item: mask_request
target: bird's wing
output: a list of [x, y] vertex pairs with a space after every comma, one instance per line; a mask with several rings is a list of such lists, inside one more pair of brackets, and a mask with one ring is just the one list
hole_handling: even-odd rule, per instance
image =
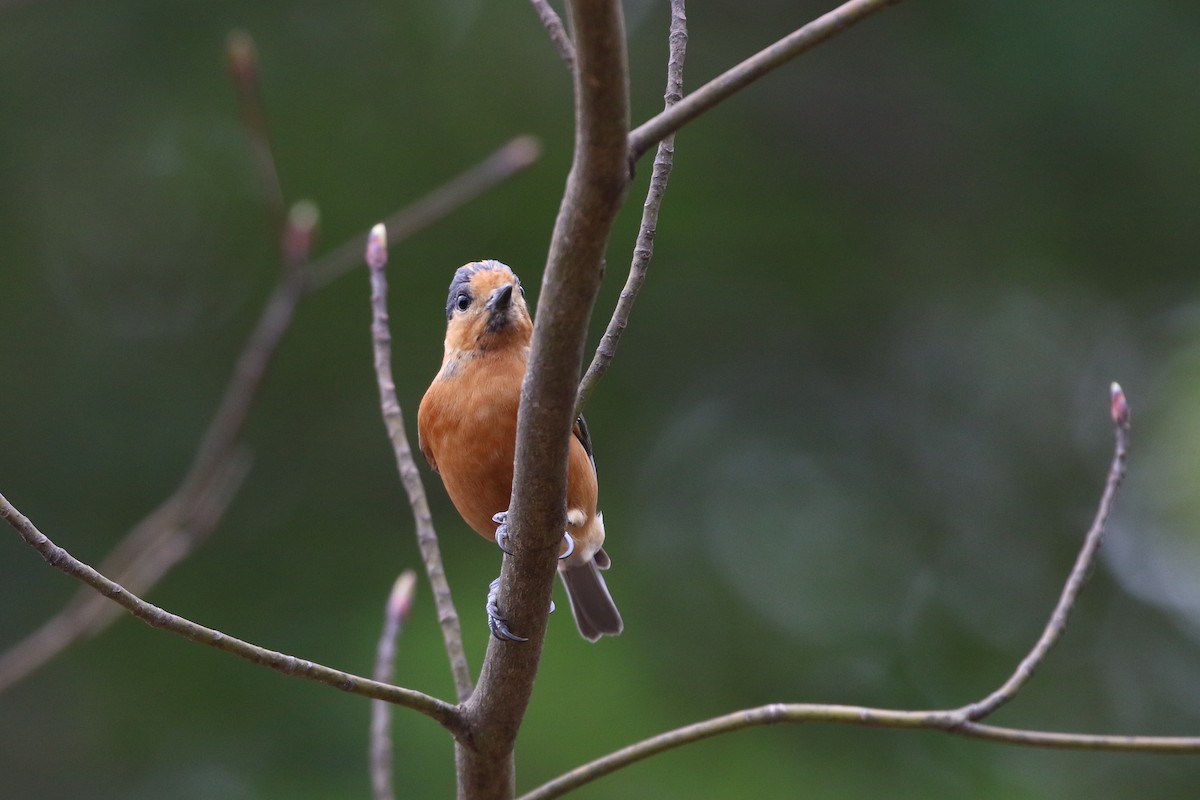
[[593, 471], [598, 475], [590, 434], [584, 418], [581, 414], [577, 418], [573, 429], [573, 433], [576, 439], [580, 442], [589, 458], [593, 467]]

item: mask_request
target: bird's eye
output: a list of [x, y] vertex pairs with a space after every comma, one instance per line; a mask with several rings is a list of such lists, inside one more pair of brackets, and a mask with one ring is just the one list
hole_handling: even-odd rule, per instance
[[469, 294], [465, 293], [460, 293], [457, 297], [455, 303], [457, 310], [464, 311], [471, 305], [471, 298]]
[[518, 283], [518, 288], [521, 295], [523, 297], [525, 296], [525, 292], [524, 287], [519, 284]]

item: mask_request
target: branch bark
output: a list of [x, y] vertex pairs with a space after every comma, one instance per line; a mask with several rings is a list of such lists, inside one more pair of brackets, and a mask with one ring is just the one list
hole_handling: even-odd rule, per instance
[[575, 154], [550, 244], [519, 411], [514, 482], [509, 516], [511, 556], [503, 559], [499, 600], [510, 625], [530, 641], [516, 644], [491, 639], [477, 689], [463, 709], [474, 736], [470, 742], [460, 741], [456, 751], [460, 798], [510, 798], [515, 784], [512, 755], [517, 733], [528, 704], [541, 653], [565, 511], [567, 453], [587, 326], [600, 282], [604, 250], [627, 183], [628, 84], [623, 19], [617, 0], [575, 0], [569, 7], [576, 38], [575, 103]]

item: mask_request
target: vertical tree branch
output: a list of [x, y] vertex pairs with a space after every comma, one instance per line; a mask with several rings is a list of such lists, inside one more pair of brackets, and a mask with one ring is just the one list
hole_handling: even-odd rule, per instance
[[628, 91], [623, 18], [618, 0], [575, 0], [569, 6], [576, 42], [575, 99], [575, 154], [552, 237], [539, 301], [519, 412], [514, 483], [509, 518], [513, 556], [503, 559], [499, 599], [510, 624], [530, 641], [506, 644], [491, 638], [478, 687], [464, 708], [474, 737], [458, 746], [459, 796], [479, 799], [512, 797], [514, 782], [512, 753], [517, 733], [527, 707], [542, 648], [557, 553], [564, 522], [568, 444], [588, 322], [599, 285], [605, 246], [627, 182]]
[[[394, 669], [395, 655], [398, 638], [412, 605], [417, 575], [411, 570], [405, 570], [397, 579], [389, 596], [386, 608], [384, 625], [379, 642], [373, 679], [382, 684], [391, 684]], [[394, 800], [391, 725], [392, 704], [379, 700], [371, 700], [371, 715], [369, 762], [374, 800]]]
[[386, 266], [387, 262], [386, 230], [383, 224], [376, 224], [369, 235], [366, 256], [370, 272], [374, 361], [383, 418], [392, 444], [399, 473], [411, 506], [416, 528], [417, 539], [432, 590], [459, 702], [470, 696], [473, 687], [463, 645], [460, 623], [445, 574], [438, 541], [422, 482], [411, 452], [391, 370], [391, 337], [388, 323]]
[[[581, 414], [598, 382], [612, 362], [620, 339], [627, 325], [632, 309], [645, 278], [652, 255], [660, 209], [673, 165], [674, 145], [674, 134], [670, 134], [659, 143], [654, 161], [641, 221], [628, 276], [613, 314], [591, 362], [579, 386], [575, 408], [575, 415]], [[684, 0], [672, 0], [665, 107], [669, 109], [681, 99], [683, 87], [683, 69], [688, 38], [686, 13]]]

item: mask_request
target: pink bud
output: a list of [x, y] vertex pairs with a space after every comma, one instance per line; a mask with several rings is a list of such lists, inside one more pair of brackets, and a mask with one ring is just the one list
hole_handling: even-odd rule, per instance
[[388, 259], [386, 229], [383, 223], [378, 223], [371, 229], [366, 246], [366, 261], [372, 270], [382, 270], [386, 265]]
[[253, 40], [247, 32], [240, 30], [235, 30], [228, 35], [226, 45], [226, 52], [230, 70], [235, 81], [241, 86], [245, 87], [258, 85], [258, 60], [257, 51]]
[[291, 265], [303, 264], [308, 261], [314, 242], [316, 230], [319, 219], [318, 207], [310, 201], [302, 200], [293, 205], [289, 212], [283, 234], [282, 248], [285, 262]]
[[1111, 385], [1111, 413], [1113, 424], [1118, 426], [1124, 429], [1128, 429], [1130, 422], [1130, 411], [1125, 394], [1119, 385], [1114, 381]]
[[389, 617], [401, 623], [405, 620], [411, 608], [415, 592], [417, 578], [415, 572], [410, 569], [403, 572], [397, 579], [389, 597], [387, 612]]

